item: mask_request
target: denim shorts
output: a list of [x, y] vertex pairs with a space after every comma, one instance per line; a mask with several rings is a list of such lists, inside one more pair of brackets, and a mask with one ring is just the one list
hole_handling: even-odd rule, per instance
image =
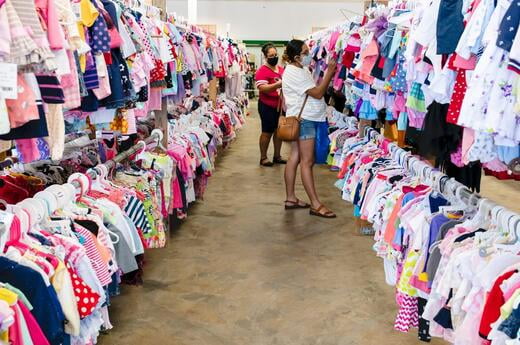
[[299, 139], [302, 140], [312, 139], [316, 138], [317, 129], [320, 123], [320, 122], [310, 120], [302, 119], [300, 123], [300, 128]]

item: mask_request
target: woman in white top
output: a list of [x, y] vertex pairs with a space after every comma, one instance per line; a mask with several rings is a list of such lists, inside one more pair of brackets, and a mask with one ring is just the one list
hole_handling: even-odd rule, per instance
[[[311, 215], [327, 218], [336, 218], [335, 214], [321, 203], [316, 192], [313, 173], [313, 167], [315, 162], [314, 151], [317, 125], [321, 122], [326, 122], [326, 104], [323, 98], [336, 70], [336, 62], [331, 60], [321, 83], [316, 85], [308, 68], [312, 58], [308, 47], [302, 40], [291, 40], [286, 47], [284, 58], [288, 64], [282, 78], [282, 87], [287, 109], [287, 116], [297, 116], [302, 108], [304, 101], [308, 97], [304, 107], [301, 118], [299, 140], [291, 144], [291, 155], [285, 170], [285, 179], [287, 198], [285, 204], [285, 209], [310, 208]], [[311, 203], [310, 205], [299, 200], [295, 194], [295, 180], [299, 163], [301, 166], [301, 172], [303, 185]]]

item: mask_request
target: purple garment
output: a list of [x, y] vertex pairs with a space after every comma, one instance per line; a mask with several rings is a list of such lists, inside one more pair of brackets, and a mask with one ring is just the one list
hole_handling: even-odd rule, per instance
[[359, 116], [360, 110], [363, 103], [363, 99], [361, 98], [359, 98], [356, 104], [356, 106], [354, 112], [356, 116]]
[[[92, 53], [106, 53], [110, 52], [110, 37], [107, 25], [104, 16], [100, 13], [94, 23], [89, 29], [89, 36], [90, 40], [88, 41], [91, 48]], [[100, 8], [96, 1], [93, 1], [94, 6], [99, 10]]]
[[182, 104], [182, 103], [184, 100], [186, 93], [184, 82], [182, 75], [179, 72], [177, 75], [178, 85], [177, 95], [176, 93], [173, 97], [173, 99], [175, 104]]
[[367, 23], [366, 28], [369, 32], [370, 31], [374, 32], [376, 39], [377, 39], [382, 35], [385, 33], [388, 28], [388, 21], [386, 17], [382, 16], [380, 16]]
[[[441, 226], [451, 220], [442, 214], [439, 214], [435, 216], [432, 219], [430, 226], [430, 230], [427, 256], [424, 264], [424, 268], [426, 269], [428, 261], [430, 254], [429, 250], [432, 245], [436, 240], [438, 236]], [[430, 195], [430, 201], [432, 200]]]
[[416, 109], [406, 108], [408, 116], [409, 126], [420, 130], [423, 128], [424, 122], [426, 115], [426, 113], [414, 110]]
[[99, 83], [99, 78], [98, 78], [96, 65], [94, 60], [92, 54], [86, 54], [86, 68], [83, 77], [85, 84], [87, 90], [91, 90], [99, 88], [100, 84]]

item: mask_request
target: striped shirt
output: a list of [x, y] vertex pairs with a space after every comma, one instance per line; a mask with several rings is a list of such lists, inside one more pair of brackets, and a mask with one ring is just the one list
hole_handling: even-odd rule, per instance
[[80, 243], [82, 244], [86, 251], [87, 256], [92, 265], [97, 276], [102, 286], [106, 286], [112, 282], [111, 275], [107, 264], [102, 258], [97, 245], [96, 244], [97, 240], [94, 234], [77, 224], [74, 224], [74, 231], [81, 236]]
[[11, 2], [14, 7], [19, 18], [24, 26], [25, 27], [30, 27], [32, 32], [30, 33], [37, 43], [39, 39], [46, 38], [46, 34], [43, 29], [36, 8], [34, 0], [12, 0]]
[[91, 90], [99, 88], [100, 85], [95, 61], [91, 54], [87, 58], [87, 64], [85, 72], [83, 76], [83, 77], [85, 84], [87, 90]]
[[144, 204], [136, 196], [132, 196], [124, 210], [127, 215], [137, 228], [141, 230], [144, 234], [149, 234], [152, 230], [147, 218], [145, 212]]

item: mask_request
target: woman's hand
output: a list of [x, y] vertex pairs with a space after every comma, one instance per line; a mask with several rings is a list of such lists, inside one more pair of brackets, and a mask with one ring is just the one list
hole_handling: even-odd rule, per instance
[[327, 72], [330, 73], [334, 73], [336, 71], [337, 67], [337, 63], [335, 59], [331, 59], [328, 64]]
[[279, 79], [274, 83], [270, 84], [260, 85], [258, 88], [260, 92], [267, 93], [272, 92], [281, 88], [282, 88], [282, 80], [279, 80]]
[[320, 84], [313, 88], [307, 91], [307, 94], [312, 97], [317, 99], [321, 99], [325, 94], [326, 93], [330, 83], [334, 76], [337, 68], [337, 63], [335, 59], [331, 59], [328, 64], [328, 67], [325, 73], [325, 75], [323, 79]]

